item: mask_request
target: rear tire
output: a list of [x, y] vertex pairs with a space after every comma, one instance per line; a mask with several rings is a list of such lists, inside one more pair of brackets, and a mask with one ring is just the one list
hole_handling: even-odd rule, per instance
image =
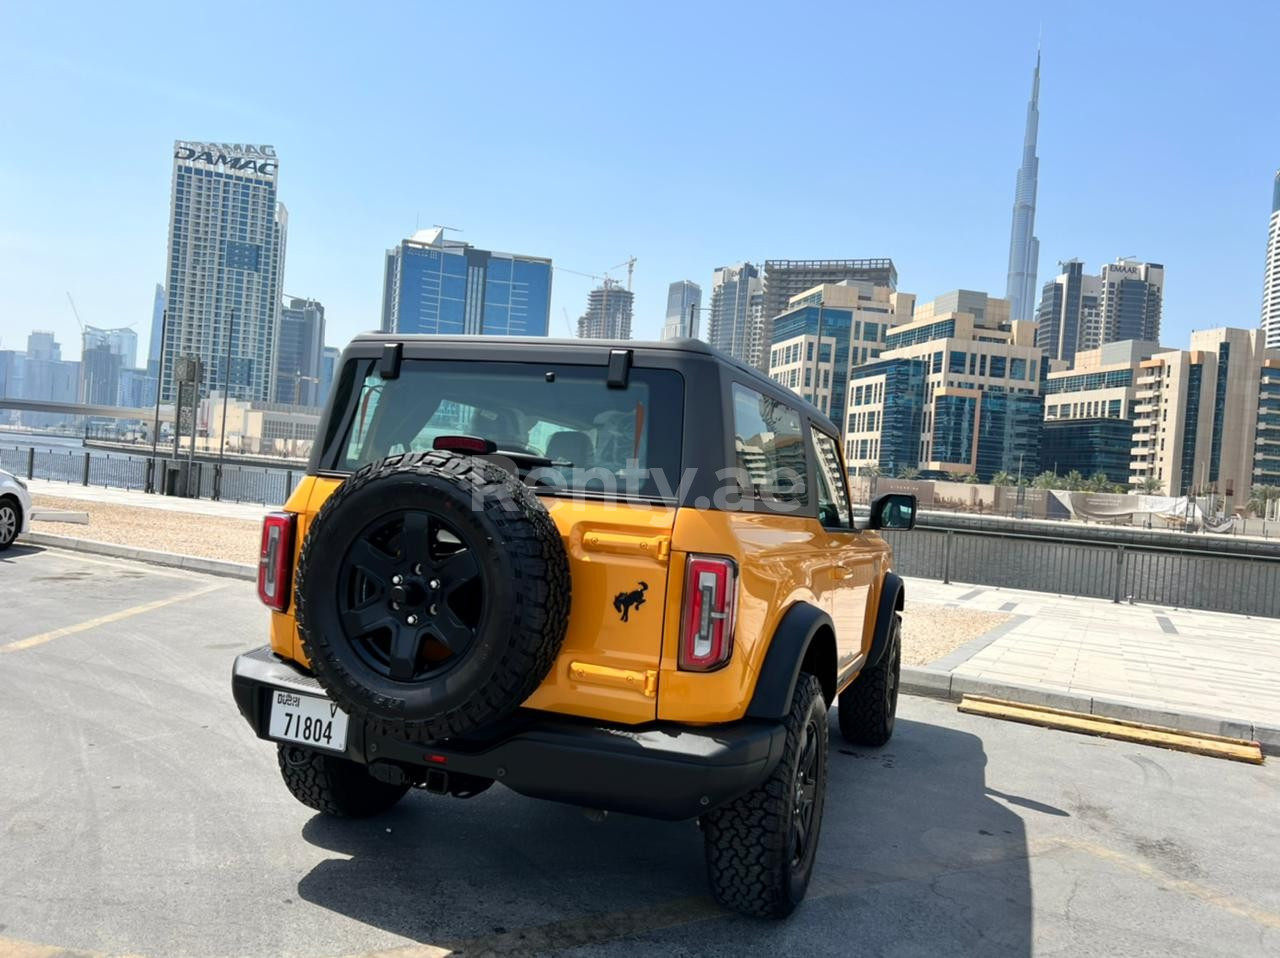
[[839, 726], [844, 739], [851, 744], [876, 747], [886, 744], [892, 736], [895, 722], [901, 667], [901, 616], [895, 612], [888, 644], [877, 666], [863, 671], [839, 697], [837, 714]]
[[818, 678], [801, 673], [786, 721], [786, 745], [778, 766], [764, 784], [700, 819], [712, 894], [721, 905], [752, 917], [781, 918], [790, 914], [804, 897], [811, 877], [820, 831], [825, 797], [828, 742], [827, 710]]
[[293, 796], [305, 805], [327, 815], [343, 818], [364, 818], [382, 813], [394, 806], [408, 791], [409, 785], [392, 785], [375, 779], [359, 764], [314, 750], [281, 744], [278, 748], [278, 763], [284, 782]]

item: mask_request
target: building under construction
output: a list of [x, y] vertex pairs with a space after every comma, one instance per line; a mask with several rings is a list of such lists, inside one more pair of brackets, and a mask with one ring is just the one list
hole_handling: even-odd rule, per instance
[[590, 292], [586, 312], [578, 319], [578, 336], [582, 338], [609, 339], [631, 339], [634, 294], [613, 279], [605, 278], [601, 285]]
[[767, 366], [773, 319], [787, 309], [791, 297], [823, 284], [837, 284], [847, 280], [872, 283], [896, 292], [898, 276], [895, 266], [890, 258], [837, 260], [767, 260], [764, 265], [763, 287], [764, 291], [764, 310], [762, 336], [762, 347], [757, 354], [756, 365]]

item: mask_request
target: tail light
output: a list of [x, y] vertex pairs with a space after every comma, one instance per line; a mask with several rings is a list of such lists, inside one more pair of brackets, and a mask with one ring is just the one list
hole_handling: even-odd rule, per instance
[[738, 588], [736, 563], [729, 558], [691, 554], [687, 559], [681, 636], [679, 650], [679, 669], [689, 671], [712, 671], [724, 665], [732, 655]]
[[262, 532], [258, 576], [258, 592], [260, 600], [271, 609], [283, 612], [288, 608], [296, 517], [293, 513], [273, 512], [264, 517]]

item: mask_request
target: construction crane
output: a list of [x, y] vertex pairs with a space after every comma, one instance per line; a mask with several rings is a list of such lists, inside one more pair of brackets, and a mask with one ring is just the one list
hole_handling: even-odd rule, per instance
[[629, 257], [626, 261], [610, 268], [610, 271], [622, 268], [625, 265], [627, 269], [627, 289], [630, 293], [632, 289], [632, 283], [634, 267], [636, 262], [636, 258], [634, 255]]

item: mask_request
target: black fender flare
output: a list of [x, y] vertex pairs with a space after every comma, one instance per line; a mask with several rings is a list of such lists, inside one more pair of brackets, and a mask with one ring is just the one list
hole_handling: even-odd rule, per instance
[[790, 712], [793, 694], [803, 665], [812, 653], [828, 674], [818, 676], [828, 702], [834, 694], [837, 657], [832, 619], [822, 609], [802, 601], [790, 607], [784, 614], [774, 634], [756, 682], [754, 693], [746, 712], [746, 718], [781, 720]]
[[888, 647], [895, 613], [904, 609], [905, 588], [902, 578], [891, 571], [885, 574], [878, 606], [872, 643], [863, 669], [874, 668], [880, 661]]

